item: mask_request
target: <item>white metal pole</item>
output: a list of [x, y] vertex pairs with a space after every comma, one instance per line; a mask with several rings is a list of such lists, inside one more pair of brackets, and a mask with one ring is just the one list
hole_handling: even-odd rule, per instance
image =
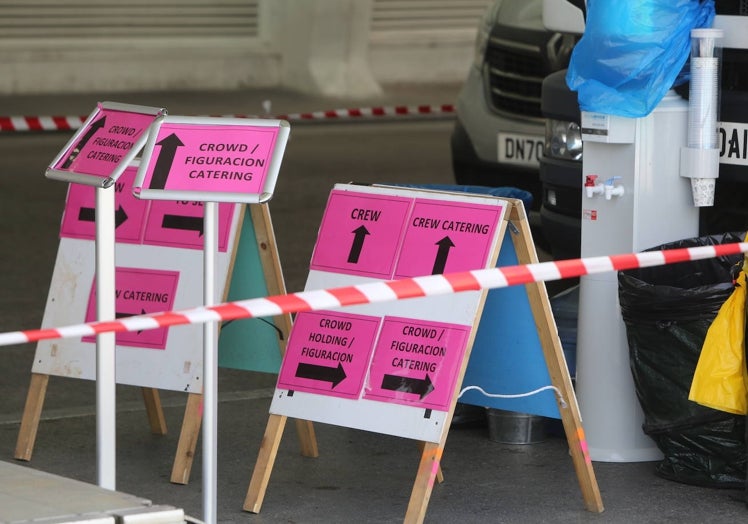
[[[217, 520], [216, 500], [217, 496], [217, 322], [212, 321], [204, 323], [203, 378], [204, 376], [203, 393], [203, 506], [204, 511], [203, 520], [205, 524], [215, 524]], [[215, 289], [215, 260], [218, 246], [217, 241], [218, 234], [217, 227], [217, 210], [218, 204], [214, 202], [204, 202], [204, 306], [210, 306], [216, 304]]]
[[[111, 332], [97, 335], [96, 350], [97, 441], [97, 463], [98, 485], [106, 489], [115, 490], [116, 486], [116, 379], [115, 334]], [[115, 320], [115, 209], [114, 186], [96, 188], [96, 214], [95, 218], [96, 230], [96, 300], [98, 321]]]

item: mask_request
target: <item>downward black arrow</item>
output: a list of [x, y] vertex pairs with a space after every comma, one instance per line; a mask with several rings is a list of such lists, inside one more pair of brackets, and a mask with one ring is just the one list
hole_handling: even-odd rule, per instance
[[387, 390], [418, 394], [421, 400], [432, 391], [435, 389], [428, 374], [422, 379], [385, 374], [382, 381], [381, 388]]
[[435, 259], [432, 271], [432, 274], [443, 274], [445, 269], [446, 264], [450, 249], [455, 246], [455, 245], [447, 235], [435, 243], [439, 246]]
[[184, 145], [176, 134], [172, 133], [156, 144], [161, 146], [160, 152], [155, 165], [149, 188], [152, 189], [164, 189], [171, 167], [173, 163], [177, 148]]
[[183, 216], [179, 215], [165, 214], [162, 220], [162, 227], [166, 229], [174, 229], [192, 231], [197, 231], [201, 237], [203, 233], [204, 220], [203, 217], [195, 216]]
[[[95, 208], [85, 207], [80, 207], [78, 219], [80, 221], [95, 222]], [[124, 209], [121, 204], [115, 212], [115, 228], [117, 228], [125, 222], [129, 218]]]
[[358, 263], [364, 242], [366, 236], [370, 234], [366, 228], [363, 225], [352, 231], [355, 235], [348, 258], [348, 263]]
[[69, 168], [72, 163], [83, 148], [99, 129], [103, 128], [106, 122], [106, 115], [93, 123], [86, 133], [83, 135], [61, 167], [64, 168]]
[[299, 378], [303, 378], [331, 383], [331, 389], [335, 387], [347, 377], [341, 363], [339, 363], [337, 367], [330, 367], [299, 362], [295, 376]]

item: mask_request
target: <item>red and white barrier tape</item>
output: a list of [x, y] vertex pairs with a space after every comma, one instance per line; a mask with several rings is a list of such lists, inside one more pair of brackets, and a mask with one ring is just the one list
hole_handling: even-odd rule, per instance
[[[290, 122], [333, 121], [410, 117], [436, 117], [455, 114], [455, 107], [450, 104], [436, 105], [400, 106], [340, 109], [279, 115], [220, 115], [224, 117], [237, 118], [269, 118], [286, 120]], [[0, 116], [0, 132], [61, 131], [76, 130], [81, 127], [87, 116]]]
[[174, 312], [162, 312], [124, 318], [120, 320], [94, 322], [63, 327], [0, 333], [0, 346], [24, 343], [47, 339], [72, 338], [95, 335], [106, 332], [138, 331], [182, 325], [256, 317], [262, 317], [405, 299], [449, 294], [458, 292], [500, 288], [534, 282], [564, 279], [599, 273], [678, 263], [748, 252], [748, 243], [733, 243], [721, 245], [674, 249], [660, 251], [510, 266], [439, 275], [432, 275], [394, 281], [378, 282], [238, 301]]
[[79, 129], [88, 116], [0, 116], [0, 132], [15, 131], [60, 131], [75, 130]]

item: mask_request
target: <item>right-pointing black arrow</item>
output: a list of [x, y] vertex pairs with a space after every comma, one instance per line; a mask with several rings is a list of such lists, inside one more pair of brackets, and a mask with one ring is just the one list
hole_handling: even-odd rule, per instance
[[128, 216], [125, 211], [121, 204], [116, 211], [115, 214], [115, 229], [117, 228], [125, 222], [128, 218]]
[[91, 125], [91, 126], [78, 142], [61, 167], [64, 168], [69, 168], [72, 163], [83, 148], [99, 129], [103, 128], [106, 122], [106, 116], [102, 117]]
[[[145, 310], [141, 308], [141, 313], [127, 313], [115, 312], [115, 319], [127, 318], [130, 317], [138, 315], [145, 315], [146, 311]], [[142, 333], [142, 330], [140, 330], [136, 332], [138, 335]]]
[[157, 143], [161, 148], [153, 172], [149, 188], [152, 189], [164, 189], [178, 147], [184, 146], [183, 142], [178, 138], [176, 134], [172, 133]]
[[444, 272], [449, 252], [455, 245], [449, 237], [450, 236], [446, 236], [435, 243], [439, 246], [437, 252], [432, 270], [432, 274], [443, 274]]
[[95, 208], [85, 207], [80, 207], [78, 219], [80, 221], [95, 222]]
[[422, 379], [385, 374], [382, 380], [381, 388], [387, 390], [418, 394], [421, 400], [432, 391], [435, 389], [428, 374]]
[[[81, 221], [91, 222], [95, 222], [96, 212], [95, 208], [85, 207], [81, 207], [79, 210], [78, 220]], [[115, 212], [115, 229], [121, 225], [127, 220], [128, 216], [124, 210], [121, 204]]]
[[297, 370], [295, 376], [299, 378], [303, 378], [331, 383], [331, 389], [335, 387], [347, 377], [341, 363], [339, 363], [337, 367], [331, 367], [305, 363], [300, 362], [297, 367]]
[[361, 252], [363, 247], [364, 241], [366, 236], [370, 234], [366, 227], [362, 225], [351, 232], [355, 233], [354, 234], [354, 238], [348, 258], [348, 263], [358, 263]]
[[188, 216], [165, 214], [162, 220], [162, 227], [166, 229], [174, 229], [198, 232], [201, 237], [203, 233], [204, 221], [203, 217], [195, 216]]

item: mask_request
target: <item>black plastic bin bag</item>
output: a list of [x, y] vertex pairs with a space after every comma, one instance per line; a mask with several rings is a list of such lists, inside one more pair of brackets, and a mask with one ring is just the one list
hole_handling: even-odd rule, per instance
[[[644, 413], [643, 431], [655, 441], [665, 458], [655, 468], [659, 476], [684, 483], [713, 487], [744, 488], [746, 479], [745, 417], [708, 408], [688, 400], [689, 391], [706, 333], [723, 303], [733, 292], [733, 269], [744, 259], [742, 254], [619, 272], [619, 299], [628, 341], [631, 367], [637, 396]], [[744, 233], [727, 233], [668, 243], [648, 250], [653, 251], [740, 242], [744, 239]]]

